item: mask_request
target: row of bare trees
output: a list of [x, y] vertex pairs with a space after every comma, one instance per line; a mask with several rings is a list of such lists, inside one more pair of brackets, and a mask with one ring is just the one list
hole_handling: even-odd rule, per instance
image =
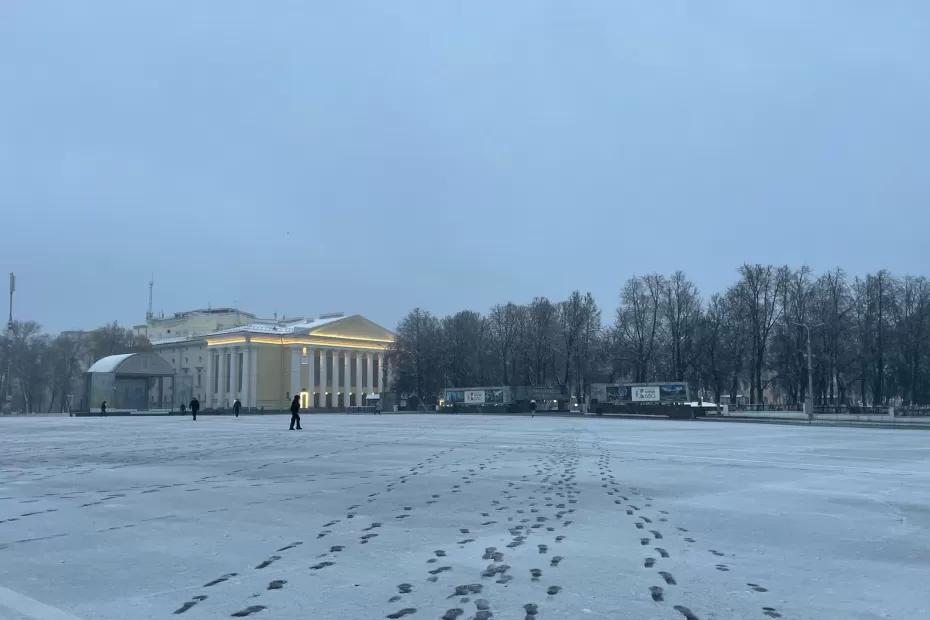
[[68, 410], [70, 396], [72, 408], [80, 407], [84, 389], [83, 373], [95, 360], [108, 355], [148, 350], [152, 349], [147, 340], [136, 336], [131, 330], [113, 323], [88, 332], [65, 332], [55, 336], [43, 333], [39, 324], [32, 322], [16, 322], [0, 338], [0, 399], [5, 400], [8, 394], [12, 395], [12, 411], [29, 413], [42, 412], [62, 412]]
[[399, 323], [392, 355], [394, 390], [431, 402], [447, 386], [512, 385], [547, 385], [560, 387], [564, 393], [584, 397], [591, 382], [627, 380], [641, 382], [668, 380], [688, 381], [694, 393], [716, 402], [801, 403], [807, 396], [807, 336], [811, 336], [814, 395], [817, 404], [917, 404], [930, 402], [930, 282], [924, 277], [891, 275], [887, 270], [851, 279], [840, 268], [816, 276], [809, 268], [748, 264], [739, 267], [739, 279], [724, 291], [705, 298], [683, 272], [632, 277], [622, 287], [613, 321], [606, 323], [592, 296], [575, 291], [564, 301], [553, 302], [541, 297], [527, 304], [508, 303], [492, 307], [486, 315], [466, 310], [441, 319], [420, 308], [413, 310]]

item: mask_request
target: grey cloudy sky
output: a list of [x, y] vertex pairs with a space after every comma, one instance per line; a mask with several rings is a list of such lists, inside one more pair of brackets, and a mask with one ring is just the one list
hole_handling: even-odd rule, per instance
[[390, 327], [415, 304], [443, 313], [543, 295], [562, 299], [573, 287], [592, 292], [611, 317], [622, 282], [632, 274], [684, 269], [706, 294], [727, 286], [741, 261], [809, 264], [819, 271], [839, 265], [856, 274], [886, 267], [898, 273], [928, 273], [930, 233], [930, 2], [811, 1], [381, 2], [92, 1], [0, 0], [0, 271], [18, 272], [18, 318], [37, 320], [51, 330], [94, 327], [106, 321], [137, 322], [144, 316], [149, 274], [156, 274], [156, 312], [234, 304], [264, 315], [360, 312]]

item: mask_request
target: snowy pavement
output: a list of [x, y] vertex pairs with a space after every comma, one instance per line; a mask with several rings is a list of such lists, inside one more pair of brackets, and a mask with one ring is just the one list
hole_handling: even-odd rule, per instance
[[853, 619], [930, 617], [930, 435], [925, 431], [632, 420], [471, 416], [303, 416], [303, 432], [287, 432], [288, 417], [115, 418], [0, 418], [0, 618], [9, 619], [253, 618], [506, 620], [603, 619]]

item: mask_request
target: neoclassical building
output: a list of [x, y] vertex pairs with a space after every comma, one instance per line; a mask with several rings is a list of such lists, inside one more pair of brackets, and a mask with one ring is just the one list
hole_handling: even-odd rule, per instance
[[181, 403], [196, 395], [204, 408], [228, 408], [237, 397], [246, 408], [286, 409], [294, 395], [299, 395], [302, 408], [339, 408], [364, 404], [371, 395], [380, 394], [387, 379], [386, 351], [394, 341], [393, 333], [361, 316], [328, 315], [311, 320], [256, 322], [204, 334], [154, 340], [152, 344], [156, 351], [176, 369], [178, 387], [173, 399]]

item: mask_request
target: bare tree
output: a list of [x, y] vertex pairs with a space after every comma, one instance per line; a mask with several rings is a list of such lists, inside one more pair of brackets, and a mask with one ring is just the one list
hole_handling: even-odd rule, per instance
[[781, 314], [782, 309], [779, 303], [782, 291], [786, 284], [787, 268], [777, 268], [770, 266], [744, 264], [740, 269], [741, 279], [741, 290], [749, 321], [751, 352], [750, 399], [752, 403], [763, 403], [763, 372], [765, 368], [766, 354], [774, 326]]
[[528, 310], [530, 347], [532, 358], [533, 384], [545, 384], [547, 375], [547, 368], [552, 368], [553, 353], [552, 349], [555, 338], [557, 327], [556, 321], [558, 314], [557, 308], [545, 297], [536, 297], [530, 305]]
[[501, 368], [503, 385], [510, 385], [512, 377], [513, 354], [519, 327], [519, 307], [512, 303], [494, 306], [489, 313], [488, 318], [493, 345], [499, 357]]
[[439, 321], [427, 311], [416, 308], [403, 319], [397, 329], [396, 338], [389, 355], [395, 369], [393, 389], [401, 393], [416, 396], [420, 403], [431, 404], [442, 387], [441, 350]]
[[693, 360], [696, 330], [701, 314], [701, 304], [697, 288], [685, 275], [682, 271], [676, 271], [662, 287], [664, 294], [663, 307], [667, 329], [671, 373], [670, 378], [680, 381], [684, 380]]
[[655, 359], [658, 340], [660, 333], [661, 305], [663, 296], [664, 278], [656, 273], [648, 276], [634, 277], [627, 281], [623, 289], [615, 323], [622, 355], [631, 360], [635, 382], [643, 382], [655, 377]]

